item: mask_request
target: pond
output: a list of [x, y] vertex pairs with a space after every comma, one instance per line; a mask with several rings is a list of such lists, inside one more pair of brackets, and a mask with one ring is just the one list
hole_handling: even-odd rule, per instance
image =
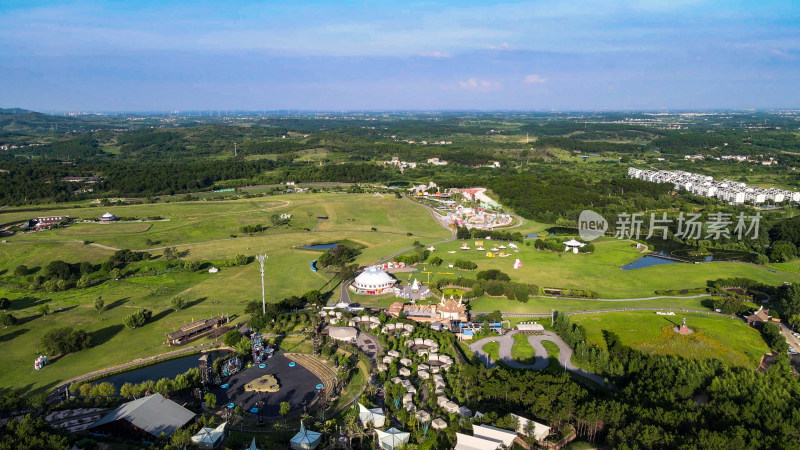
[[[144, 381], [151, 380], [157, 381], [162, 378], [173, 378], [178, 375], [183, 373], [190, 369], [199, 367], [199, 359], [202, 354], [193, 354], [191, 355], [169, 360], [144, 367], [113, 375], [97, 380], [93, 383], [110, 382], [118, 389], [125, 383], [140, 383]], [[212, 361], [225, 356], [228, 352], [224, 350], [218, 350], [207, 353], [212, 356]]]
[[327, 250], [333, 248], [335, 248], [339, 245], [336, 243], [328, 243], [324, 244], [321, 244], [305, 245], [298, 247], [303, 249], [318, 250]]
[[643, 268], [653, 266], [665, 264], [671, 264], [679, 262], [676, 261], [657, 256], [651, 255], [646, 255], [636, 260], [631, 263], [621, 266], [622, 270], [631, 270]]

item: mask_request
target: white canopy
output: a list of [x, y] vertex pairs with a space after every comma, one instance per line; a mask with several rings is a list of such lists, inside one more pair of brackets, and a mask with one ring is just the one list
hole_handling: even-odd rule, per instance
[[219, 446], [224, 438], [224, 432], [227, 422], [224, 422], [215, 428], [205, 427], [201, 429], [198, 433], [191, 437], [191, 440], [193, 444], [205, 449], [212, 449]]
[[400, 448], [408, 442], [411, 433], [401, 431], [395, 428], [391, 428], [386, 431], [376, 430], [380, 444], [380, 448], [387, 450], [394, 450]]
[[546, 439], [550, 431], [550, 427], [545, 425], [528, 419], [514, 414], [510, 414], [518, 420], [519, 425], [517, 432], [524, 435], [532, 434], [536, 440], [542, 441]]
[[359, 419], [364, 426], [371, 422], [374, 427], [380, 428], [384, 426], [386, 418], [385, 414], [383, 413], [382, 409], [378, 408], [368, 409], [363, 404], [359, 403]]
[[574, 239], [570, 239], [569, 241], [564, 242], [565, 246], [570, 247], [582, 247], [587, 245]]
[[321, 440], [321, 433], [308, 430], [305, 428], [303, 423], [301, 420], [301, 427], [298, 433], [291, 439], [290, 444], [293, 449], [298, 450], [310, 450], [316, 448], [319, 444]]

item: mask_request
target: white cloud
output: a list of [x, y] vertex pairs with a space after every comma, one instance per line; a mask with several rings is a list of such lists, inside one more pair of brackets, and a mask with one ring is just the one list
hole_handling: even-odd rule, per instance
[[434, 52], [424, 52], [419, 55], [425, 57], [438, 58], [450, 58], [453, 56], [450, 54], [437, 51], [432, 51]]
[[530, 74], [526, 75], [523, 81], [525, 85], [537, 84], [541, 84], [547, 82], [548, 80], [547, 78], [543, 78], [541, 77], [537, 74]]
[[493, 81], [479, 79], [475, 77], [472, 77], [467, 80], [463, 81], [459, 81], [458, 85], [462, 90], [479, 92], [485, 92], [498, 91], [503, 89], [503, 85], [501, 83]]
[[503, 51], [508, 49], [509, 48], [509, 44], [506, 42], [501, 43], [503, 44], [497, 45], [491, 45], [487, 47], [492, 50], [496, 50]]

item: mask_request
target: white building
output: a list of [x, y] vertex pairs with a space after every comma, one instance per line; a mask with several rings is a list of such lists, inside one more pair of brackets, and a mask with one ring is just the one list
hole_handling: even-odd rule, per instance
[[359, 294], [377, 295], [390, 292], [398, 281], [381, 270], [373, 267], [370, 267], [355, 278], [349, 289]]

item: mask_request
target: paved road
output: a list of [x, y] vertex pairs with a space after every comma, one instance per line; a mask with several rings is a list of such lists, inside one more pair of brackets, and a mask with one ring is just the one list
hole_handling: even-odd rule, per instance
[[782, 333], [786, 339], [790, 346], [794, 347], [796, 350], [800, 351], [800, 340], [792, 334], [792, 330], [786, 325], [782, 323], [778, 323]]
[[[566, 312], [562, 313], [567, 316], [571, 315], [590, 314], [613, 312], [638, 311], [670, 311], [678, 313], [684, 312], [705, 314], [710, 315], [714, 315], [731, 318], [737, 318], [737, 316], [720, 313], [704, 310], [699, 310], [675, 308], [617, 308], [613, 309], [589, 310]], [[551, 313], [501, 313], [503, 318], [512, 317], [530, 317], [535, 318], [546, 317], [550, 317]], [[470, 314], [476, 315], [479, 314], [490, 314], [490, 312], [476, 311], [470, 311]]]
[[534, 348], [536, 356], [533, 364], [525, 365], [512, 358], [511, 353], [515, 341], [513, 337], [517, 332], [513, 331], [504, 335], [488, 337], [472, 343], [469, 347], [484, 363], [489, 368], [497, 366], [497, 362], [493, 362], [482, 348], [488, 342], [498, 342], [500, 346], [498, 354], [501, 363], [513, 368], [539, 370], [546, 368], [549, 364], [549, 355], [541, 341], [550, 341], [559, 347], [559, 363], [567, 370], [573, 373], [589, 379], [603, 386], [607, 385], [603, 378], [595, 374], [580, 369], [572, 364], [571, 360], [573, 351], [559, 336], [552, 332], [546, 331], [541, 335], [528, 335], [528, 343]]

